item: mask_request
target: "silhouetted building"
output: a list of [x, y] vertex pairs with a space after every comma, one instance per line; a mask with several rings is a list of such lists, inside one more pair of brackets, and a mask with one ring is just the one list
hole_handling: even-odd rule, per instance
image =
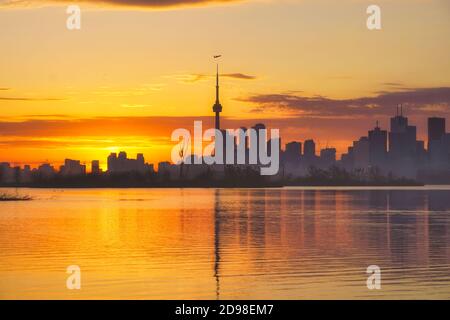
[[428, 118], [428, 141], [439, 140], [445, 135], [446, 131], [446, 122], [445, 118], [431, 117], [432, 118]]
[[435, 118], [428, 118], [428, 152], [430, 164], [434, 167], [443, 167], [448, 160], [445, 139], [446, 132], [445, 131], [446, 125], [445, 118]]
[[169, 180], [178, 179], [180, 175], [180, 170], [179, 165], [172, 164], [169, 162], [160, 162], [158, 165], [158, 175], [161, 179], [165, 180]]
[[12, 168], [8, 162], [2, 162], [4, 163], [0, 163], [0, 182], [8, 184], [10, 183], [14, 183], [15, 181], [15, 175], [14, 168]]
[[284, 156], [285, 160], [291, 162], [299, 162], [302, 154], [302, 146], [301, 142], [291, 142], [287, 144], [286, 145]]
[[389, 164], [390, 172], [397, 176], [411, 178], [415, 179], [417, 175], [418, 160], [417, 157], [417, 138], [416, 127], [408, 125], [408, 118], [403, 116], [403, 110], [401, 105], [399, 114], [399, 109], [397, 106], [397, 115], [391, 119], [391, 129], [389, 133]]
[[32, 182], [32, 171], [30, 166], [29, 165], [25, 165], [22, 171], [19, 167], [20, 174], [19, 172], [19, 183], [28, 183]]
[[326, 149], [322, 149], [320, 153], [320, 162], [321, 166], [325, 168], [329, 168], [335, 165], [336, 163], [336, 149], [334, 148], [324, 148]]
[[354, 168], [354, 145], [355, 141], [352, 146], [348, 147], [347, 153], [342, 154], [340, 163], [343, 168], [348, 171], [352, 171]]
[[137, 154], [137, 159], [128, 159], [126, 152], [120, 152], [118, 157], [116, 153], [111, 153], [108, 159], [108, 173], [111, 174], [136, 173], [141, 174], [145, 174], [153, 172], [153, 165], [146, 164], [144, 158], [143, 154]]
[[368, 132], [369, 156], [369, 164], [374, 167], [378, 167], [381, 170], [385, 170], [387, 163], [386, 164], [387, 158], [387, 131], [381, 130], [377, 122], [377, 126], [372, 130]]
[[367, 137], [361, 137], [359, 140], [354, 142], [353, 147], [353, 164], [354, 168], [359, 169], [367, 169], [370, 165], [370, 145], [369, 138]]
[[47, 163], [43, 163], [45, 164], [40, 165], [37, 170], [37, 175], [38, 173], [39, 178], [44, 179], [48, 179], [53, 178], [56, 174], [54, 167]]
[[389, 134], [389, 152], [391, 156], [393, 161], [397, 161], [406, 157], [414, 157], [416, 153], [416, 127], [408, 125], [408, 118], [403, 116], [403, 110], [401, 105], [400, 113], [399, 115], [397, 107], [397, 115], [391, 119], [391, 128]]
[[60, 167], [60, 173], [63, 177], [76, 176], [81, 176], [86, 174], [86, 166], [81, 164], [80, 161], [76, 160], [66, 159], [64, 165]]
[[91, 163], [91, 173], [94, 175], [98, 175], [102, 173], [101, 169], [100, 168], [100, 164], [99, 160], [93, 160]]
[[304, 141], [304, 154], [305, 158], [314, 158], [316, 154], [316, 147], [315, 142], [312, 139]]

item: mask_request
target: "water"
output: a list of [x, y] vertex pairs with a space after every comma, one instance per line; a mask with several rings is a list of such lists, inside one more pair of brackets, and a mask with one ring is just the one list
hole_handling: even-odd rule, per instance
[[[450, 299], [450, 187], [425, 187], [421, 188], [328, 188], [240, 189], [19, 189], [18, 193], [32, 195], [36, 199], [28, 202], [0, 202], [0, 299], [92, 299], [330, 299], [334, 298], [349, 299]], [[382, 271], [382, 290], [368, 290], [366, 269], [370, 265], [378, 265]], [[81, 269], [82, 290], [67, 290], [66, 284], [68, 265], [78, 265]]]

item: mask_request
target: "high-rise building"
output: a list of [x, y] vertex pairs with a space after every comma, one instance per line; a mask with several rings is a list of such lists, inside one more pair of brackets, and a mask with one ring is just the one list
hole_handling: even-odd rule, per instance
[[369, 161], [371, 166], [375, 166], [382, 170], [386, 166], [387, 154], [387, 130], [381, 130], [377, 123], [376, 127], [372, 130], [368, 132], [369, 152]]
[[433, 118], [428, 118], [428, 156], [430, 163], [433, 167], [445, 167], [448, 162], [448, 152], [446, 149], [446, 144], [445, 140], [446, 134], [446, 122], [445, 118], [431, 117]]
[[0, 182], [7, 183], [11, 183], [15, 182], [15, 177], [14, 170], [8, 162], [3, 162], [1, 163], [0, 164]]
[[120, 152], [118, 157], [116, 153], [111, 153], [108, 159], [108, 173], [112, 174], [135, 173], [143, 174], [148, 173], [153, 171], [152, 166], [145, 163], [145, 160], [143, 154], [138, 154], [136, 159], [128, 159], [126, 152]]
[[315, 142], [311, 139], [309, 140], [304, 141], [304, 156], [307, 158], [311, 158], [315, 157], [316, 153], [316, 147]]
[[287, 144], [286, 143], [285, 156], [286, 160], [292, 162], [297, 161], [300, 159], [302, 152], [302, 146], [301, 142], [291, 142]]
[[325, 148], [320, 151], [320, 161], [321, 165], [325, 168], [328, 168], [336, 164], [336, 149], [334, 148]]
[[95, 175], [99, 175], [101, 172], [99, 160], [93, 160], [91, 163], [91, 173]]
[[441, 140], [441, 138], [445, 135], [446, 131], [446, 119], [444, 118], [432, 117], [428, 119], [428, 142], [435, 140]]
[[391, 156], [391, 160], [396, 161], [406, 158], [413, 158], [416, 154], [416, 140], [417, 135], [416, 131], [416, 127], [408, 125], [408, 118], [403, 116], [403, 109], [401, 105], [399, 114], [399, 109], [397, 106], [397, 112], [396, 116], [391, 118], [391, 126], [389, 134], [389, 152]]
[[107, 161], [107, 167], [108, 172], [112, 172], [116, 171], [117, 157], [117, 153], [112, 153], [108, 156]]
[[341, 161], [342, 167], [346, 170], [350, 171], [354, 169], [354, 147], [355, 141], [352, 146], [348, 147], [348, 149], [347, 153], [342, 154], [341, 157]]
[[36, 170], [39, 177], [43, 179], [49, 179], [55, 176], [56, 172], [54, 168], [54, 167], [47, 163], [45, 163], [41, 165]]
[[359, 169], [365, 169], [369, 167], [370, 165], [370, 145], [369, 138], [367, 137], [361, 137], [359, 140], [354, 142], [353, 147], [353, 164], [354, 168]]
[[81, 164], [79, 160], [77, 160], [65, 159], [65, 164], [60, 167], [60, 171], [61, 175], [65, 177], [74, 176], [81, 176], [86, 174], [86, 166]]

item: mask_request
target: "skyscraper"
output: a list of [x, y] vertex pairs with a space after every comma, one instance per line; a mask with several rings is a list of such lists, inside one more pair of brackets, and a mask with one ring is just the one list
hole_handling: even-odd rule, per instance
[[86, 174], [86, 166], [81, 164], [79, 160], [77, 160], [65, 159], [64, 165], [60, 166], [60, 171], [61, 175], [66, 177], [71, 176], [81, 176]]
[[328, 168], [334, 165], [335, 165], [336, 159], [336, 149], [334, 148], [325, 148], [320, 151], [320, 161], [321, 165], [325, 168]]
[[99, 175], [101, 173], [100, 164], [99, 160], [93, 160], [91, 163], [91, 173], [95, 175]]
[[308, 158], [312, 158], [314, 157], [316, 153], [315, 147], [315, 143], [312, 139], [310, 140], [306, 140], [304, 143], [304, 156]]
[[417, 135], [416, 131], [416, 127], [408, 125], [408, 118], [403, 116], [403, 109], [401, 105], [399, 114], [399, 107], [397, 107], [397, 112], [396, 116], [391, 118], [391, 126], [389, 134], [389, 152], [391, 156], [394, 161], [407, 157], [414, 157], [416, 154], [416, 140]]
[[126, 152], [120, 152], [118, 157], [116, 153], [111, 153], [108, 157], [108, 173], [111, 174], [137, 173], [142, 174], [148, 173], [153, 171], [152, 165], [148, 165], [145, 161], [143, 154], [137, 154], [137, 159], [131, 159], [127, 158]]
[[432, 117], [428, 119], [428, 142], [435, 140], [439, 140], [445, 135], [446, 131], [446, 119], [444, 118]]
[[291, 161], [298, 161], [301, 155], [302, 151], [302, 146], [301, 142], [294, 142], [296, 141], [286, 144], [285, 154], [286, 158], [286, 160]]
[[370, 145], [369, 138], [367, 137], [361, 137], [359, 140], [354, 142], [353, 147], [353, 164], [354, 168], [361, 169], [365, 169], [369, 167], [370, 163]]
[[448, 162], [448, 153], [445, 147], [446, 125], [445, 118], [431, 117], [433, 118], [428, 118], [428, 152], [429, 158], [433, 166], [441, 166]]
[[376, 127], [368, 132], [369, 150], [369, 159], [370, 165], [378, 167], [379, 169], [383, 169], [386, 163], [387, 151], [387, 130], [381, 130], [377, 123]]

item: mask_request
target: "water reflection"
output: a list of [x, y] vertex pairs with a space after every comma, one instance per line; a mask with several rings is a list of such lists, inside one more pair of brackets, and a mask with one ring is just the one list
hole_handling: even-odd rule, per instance
[[[229, 189], [27, 190], [38, 199], [32, 202], [0, 204], [0, 298], [56, 298], [231, 299], [375, 298], [450, 298], [450, 188], [432, 189], [427, 188], [386, 190], [340, 189], [294, 189]], [[65, 288], [65, 267], [71, 264], [79, 264], [83, 272], [83, 289], [79, 292], [68, 292]], [[374, 263], [382, 268], [382, 291], [369, 291], [366, 287], [366, 267]]]
[[215, 190], [214, 213], [214, 258], [215, 256], [214, 265], [214, 275], [216, 283], [216, 298], [219, 299], [220, 297], [220, 277], [219, 273], [220, 257], [220, 231], [221, 229], [220, 222], [222, 218], [220, 216], [220, 199], [219, 190]]
[[[267, 282], [286, 280], [285, 286], [306, 280], [314, 284], [348, 277], [346, 285], [360, 285], [353, 293], [358, 297], [372, 297], [371, 293], [365, 292], [362, 283], [365, 278], [362, 274], [369, 264], [379, 264], [386, 272], [387, 290], [383, 292], [383, 297], [422, 296], [420, 289], [430, 293], [434, 287], [442, 296], [450, 297], [450, 256], [449, 252], [450, 192], [446, 190], [278, 190], [223, 190], [214, 191], [215, 243], [215, 262], [216, 294], [219, 299], [221, 275], [231, 278], [247, 277], [252, 281], [256, 280], [227, 267], [243, 262], [241, 252], [249, 250], [246, 254], [250, 255], [250, 271]], [[233, 294], [224, 288], [225, 296]], [[231, 287], [235, 289], [240, 285], [235, 283]], [[398, 290], [400, 295], [390, 295]], [[336, 290], [336, 297], [343, 293]], [[244, 292], [247, 288], [238, 288]], [[287, 292], [287, 297], [294, 298]], [[390, 283], [392, 292], [388, 291]]]

